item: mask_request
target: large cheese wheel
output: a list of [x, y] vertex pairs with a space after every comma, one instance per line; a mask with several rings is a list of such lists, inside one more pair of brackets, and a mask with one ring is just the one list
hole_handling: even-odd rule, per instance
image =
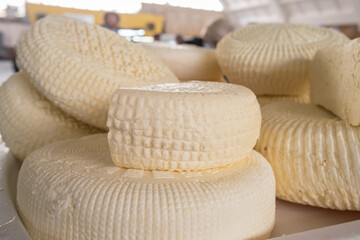
[[181, 81], [197, 80], [210, 81], [222, 81], [222, 73], [217, 61], [214, 50], [206, 48], [189, 45], [185, 44], [179, 45], [174, 45], [155, 42], [153, 43], [149, 43], [143, 44], [144, 48], [160, 58], [174, 73]]
[[256, 95], [301, 95], [309, 90], [309, 79], [310, 63], [317, 50], [326, 47], [349, 41], [346, 36], [334, 30], [305, 25], [287, 24], [275, 23], [277, 24], [254, 24], [234, 31], [225, 36], [217, 45], [216, 54], [220, 65], [224, 73], [231, 83], [235, 83], [243, 85], [254, 91]]
[[259, 105], [252, 91], [242, 86], [232, 84], [212, 82], [193, 81], [184, 83], [170, 84], [161, 84], [152, 86], [128, 89], [119, 89], [114, 92], [110, 105], [108, 122], [109, 132], [108, 136], [112, 157], [115, 164], [122, 167], [152, 170], [195, 170], [211, 168], [222, 166], [232, 163], [246, 156], [255, 145], [260, 132], [261, 122], [261, 114]]
[[150, 85], [169, 82], [178, 82], [178, 80], [168, 67], [152, 56], [140, 46], [130, 42], [111, 31], [96, 25], [90, 24], [71, 18], [55, 15], [51, 15], [38, 21], [24, 34], [17, 47], [18, 63], [21, 69], [25, 71], [31, 78], [32, 82], [39, 91], [64, 111], [82, 121], [106, 130], [106, 123], [109, 100], [113, 91], [118, 88]]
[[262, 153], [272, 166], [276, 177], [277, 197], [294, 202], [327, 208], [343, 210], [360, 210], [360, 128], [352, 126], [322, 108], [310, 104], [288, 103], [274, 103], [262, 107], [263, 120], [261, 134], [255, 149]]
[[360, 126], [360, 68], [359, 64], [360, 60], [360, 39], [356, 39], [346, 44], [324, 49], [317, 52], [312, 63], [311, 80], [311, 101], [322, 106], [331, 111], [344, 120], [355, 126]]
[[55, 240], [125, 239], [182, 239], [186, 240], [197, 239], [209, 240], [214, 239], [258, 239], [268, 237], [274, 224], [275, 202], [275, 181], [270, 165], [259, 153], [252, 151], [245, 159], [227, 167], [197, 172], [146, 171], [120, 168], [114, 165], [111, 158], [105, 133], [79, 139], [55, 143], [47, 146], [31, 154], [24, 162], [19, 174], [17, 193], [17, 200], [20, 216], [31, 237], [38, 240]]
[[63, 112], [44, 97], [32, 86], [27, 76], [21, 72], [13, 75], [0, 87], [0, 132], [6, 144], [18, 159], [22, 160], [33, 151], [45, 145], [56, 141], [74, 138], [78, 138], [83, 136], [93, 134], [101, 131], [82, 123]]
[[267, 95], [257, 96], [257, 99], [260, 105], [260, 106], [264, 106], [264, 105], [276, 102], [289, 102], [306, 103], [310, 103], [310, 94], [308, 93], [305, 94], [297, 96], [293, 96], [277, 95]]

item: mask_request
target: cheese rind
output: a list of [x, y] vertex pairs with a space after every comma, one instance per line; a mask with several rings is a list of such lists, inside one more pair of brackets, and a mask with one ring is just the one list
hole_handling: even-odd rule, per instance
[[275, 23], [277, 24], [254, 24], [234, 31], [225, 36], [218, 44], [216, 50], [216, 55], [221, 68], [231, 83], [241, 84], [253, 90], [256, 95], [301, 95], [309, 90], [309, 81], [310, 63], [317, 50], [325, 47], [347, 42], [348, 40], [346, 36], [334, 30], [307, 25], [287, 24]]
[[260, 137], [255, 148], [259, 152], [263, 154], [272, 166], [275, 174], [278, 198], [298, 203], [315, 206], [343, 210], [360, 210], [360, 128], [352, 126], [325, 110], [312, 104], [286, 103], [274, 103], [262, 107], [263, 120]]
[[257, 96], [257, 99], [261, 107], [262, 106], [276, 102], [287, 102], [306, 103], [310, 103], [310, 94], [309, 93], [302, 95], [298, 96], [294, 96], [276, 95], [267, 95]]
[[245, 159], [227, 167], [195, 172], [146, 171], [120, 168], [114, 165], [111, 159], [105, 133], [76, 140], [54, 143], [32, 153], [24, 162], [19, 174], [17, 193], [17, 200], [20, 216], [32, 239], [60, 240], [91, 239], [165, 239], [263, 239], [269, 236], [275, 220], [275, 180], [270, 165], [259, 153], [252, 151]]
[[320, 50], [316, 54], [312, 63], [311, 80], [311, 101], [316, 104], [318, 104], [331, 111], [342, 119], [354, 126], [360, 126], [360, 113], [359, 109], [360, 103], [360, 68], [359, 64], [360, 58], [360, 39], [356, 39], [346, 44]]
[[29, 75], [34, 86], [50, 100], [64, 111], [78, 119], [89, 124], [106, 130], [106, 123], [109, 100], [114, 90], [123, 87], [143, 86], [171, 82], [178, 82], [178, 80], [168, 67], [152, 56], [140, 46], [130, 42], [111, 31], [96, 25], [71, 18], [55, 15], [50, 15], [36, 22], [23, 36], [17, 46], [17, 58], [20, 68]]
[[22, 161], [28, 155], [33, 151], [47, 144], [57, 141], [68, 139], [76, 138], [100, 132], [99, 130], [89, 126], [77, 120], [65, 113], [55, 106], [43, 96], [33, 87], [28, 78], [24, 73], [20, 72], [12, 75], [0, 88], [0, 110], [1, 114], [0, 121], [0, 131], [5, 143], [17, 158]]
[[108, 136], [110, 148], [113, 160], [116, 165], [122, 167], [152, 170], [198, 170], [223, 166], [234, 162], [246, 156], [254, 146], [259, 135], [261, 124], [261, 114], [259, 105], [252, 91], [242, 86], [224, 83], [193, 81], [179, 84], [161, 84], [152, 86], [128, 89], [119, 89], [114, 92], [110, 104], [108, 123], [109, 132]]
[[217, 81], [224, 82], [221, 78], [222, 72], [217, 62], [214, 50], [190, 45], [185, 44], [181, 45], [173, 45], [154, 42], [155, 43], [150, 43], [142, 44], [142, 46], [156, 56], [158, 56], [174, 73], [181, 81], [197, 80], [208, 81]]

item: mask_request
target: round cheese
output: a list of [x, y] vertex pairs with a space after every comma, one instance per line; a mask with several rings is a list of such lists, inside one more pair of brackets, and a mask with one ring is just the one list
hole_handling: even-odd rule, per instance
[[197, 80], [210, 81], [222, 81], [222, 73], [217, 61], [214, 50], [210, 49], [186, 44], [178, 45], [173, 45], [155, 42], [151, 43], [142, 44], [144, 48], [160, 58], [174, 73], [181, 81]]
[[27, 76], [21, 72], [13, 75], [0, 87], [0, 110], [1, 114], [0, 121], [0, 131], [4, 141], [9, 148], [18, 159], [22, 160], [33, 151], [45, 145], [56, 141], [74, 138], [78, 138], [83, 136], [93, 134], [101, 131], [84, 124], [63, 112], [44, 97], [32, 86]]
[[220, 67], [231, 83], [241, 84], [249, 88], [254, 91], [256, 95], [301, 95], [309, 90], [309, 79], [310, 63], [317, 50], [325, 47], [347, 42], [348, 40], [346, 36], [334, 30], [307, 25], [285, 24], [276, 23], [274, 24], [254, 24], [231, 32], [222, 39], [217, 46], [216, 53]]
[[106, 123], [109, 100], [113, 91], [118, 88], [151, 85], [159, 83], [178, 82], [178, 80], [168, 67], [152, 56], [140, 46], [130, 42], [111, 31], [93, 24], [89, 24], [79, 20], [62, 16], [51, 15], [38, 21], [25, 33], [17, 46], [18, 63], [21, 69], [29, 75], [36, 88], [50, 100], [64, 111], [82, 121], [99, 128], [106, 129]]
[[294, 96], [276, 95], [267, 95], [257, 96], [257, 99], [260, 105], [260, 106], [264, 106], [264, 105], [276, 102], [289, 102], [306, 103], [310, 103], [310, 98], [309, 93], [306, 94], [298, 96]]
[[245, 159], [227, 167], [195, 172], [148, 171], [120, 168], [114, 165], [111, 158], [105, 133], [79, 139], [60, 142], [49, 145], [31, 154], [23, 164], [19, 174], [17, 193], [17, 200], [20, 216], [32, 239], [60, 240], [125, 239], [202, 239], [206, 240], [217, 239], [263, 239], [269, 236], [275, 220], [275, 180], [270, 165], [259, 153], [252, 151]]
[[322, 108], [310, 104], [288, 103], [274, 103], [262, 107], [263, 120], [261, 134], [255, 149], [262, 153], [272, 166], [276, 177], [277, 197], [294, 202], [308, 205], [343, 210], [360, 210], [360, 128], [352, 126]]
[[116, 90], [111, 98], [108, 122], [109, 133], [108, 138], [113, 160], [116, 165], [122, 167], [152, 170], [195, 170], [211, 168], [222, 166], [232, 163], [246, 156], [255, 145], [260, 132], [261, 122], [261, 114], [259, 105], [252, 91], [242, 86], [232, 84], [213, 82], [192, 81], [184, 83], [170, 84], [161, 84], [153, 86]]

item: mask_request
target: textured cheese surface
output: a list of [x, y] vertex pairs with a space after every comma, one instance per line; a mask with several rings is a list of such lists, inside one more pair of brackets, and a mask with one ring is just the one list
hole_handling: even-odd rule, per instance
[[231, 83], [235, 83], [243, 85], [254, 91], [256, 95], [300, 95], [309, 90], [309, 79], [310, 63], [317, 50], [325, 47], [347, 42], [348, 40], [346, 36], [334, 30], [305, 25], [285, 24], [254, 24], [234, 31], [225, 36], [219, 43], [216, 50], [216, 54], [221, 68]]
[[167, 84], [161, 84], [152, 86], [128, 89], [119, 89], [115, 91], [111, 99], [109, 113], [108, 124], [109, 132], [108, 137], [113, 160], [116, 165], [123, 167], [152, 170], [197, 170], [223, 166], [234, 162], [246, 156], [254, 146], [259, 135], [261, 124], [261, 114], [259, 105], [252, 91], [242, 86], [225, 83], [194, 81], [185, 83]]
[[23, 164], [19, 174], [17, 200], [21, 218], [32, 239], [58, 240], [115, 239], [165, 239], [202, 239], [206, 240], [215, 239], [263, 239], [268, 237], [274, 224], [275, 202], [275, 180], [270, 166], [260, 154], [253, 151], [244, 159], [230, 166], [199, 172], [148, 171], [119, 168], [112, 163], [105, 133], [79, 139], [55, 143], [47, 146], [31, 154]]
[[174, 73], [181, 81], [195, 80], [212, 81], [222, 81], [221, 79], [222, 73], [217, 61], [214, 50], [185, 44], [181, 45], [172, 45], [155, 42], [151, 43], [142, 44], [145, 48], [153, 54], [159, 57]]
[[62, 111], [51, 103], [32, 86], [27, 76], [21, 72], [13, 75], [0, 87], [0, 132], [6, 144], [18, 159], [22, 160], [33, 151], [45, 145], [56, 141], [74, 138], [77, 138], [99, 132], [100, 131], [80, 122]]
[[359, 64], [360, 60], [360, 39], [356, 39], [344, 45], [328, 48], [318, 51], [314, 58], [311, 74], [311, 101], [322, 106], [331, 111], [341, 118], [354, 126], [360, 126], [360, 68]]
[[306, 94], [305, 94], [297, 96], [293, 96], [275, 95], [269, 95], [257, 96], [257, 99], [260, 105], [260, 106], [264, 106], [264, 105], [276, 102], [289, 102], [306, 103], [310, 103], [310, 94], [308, 93]]
[[29, 31], [24, 34], [17, 47], [18, 64], [31, 78], [32, 82], [39, 91], [64, 111], [82, 121], [105, 130], [109, 100], [113, 91], [118, 88], [151, 85], [159, 83], [178, 82], [176, 76], [161, 62], [149, 54], [140, 46], [130, 42], [111, 31], [101, 27], [68, 17], [51, 15], [36, 22]]
[[360, 128], [352, 126], [322, 108], [310, 104], [288, 103], [274, 103], [262, 107], [263, 120], [261, 134], [255, 149], [264, 155], [271, 164], [275, 174], [277, 190], [277, 197], [294, 202], [327, 208], [343, 210], [360, 210]]

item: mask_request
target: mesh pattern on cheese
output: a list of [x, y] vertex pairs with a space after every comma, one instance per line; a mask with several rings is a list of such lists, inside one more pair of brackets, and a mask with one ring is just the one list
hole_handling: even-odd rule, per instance
[[334, 30], [305, 25], [287, 24], [255, 24], [233, 31], [224, 37], [217, 46], [216, 53], [219, 64], [225, 74], [231, 83], [241, 84], [253, 90], [256, 95], [300, 95], [309, 90], [309, 79], [310, 63], [317, 50], [325, 47], [347, 42], [348, 40], [346, 36]]
[[264, 155], [272, 166], [276, 177], [277, 197], [290, 201], [315, 206], [343, 210], [360, 210], [360, 129], [350, 125], [323, 109], [314, 105], [294, 103], [274, 103], [262, 107], [263, 120], [261, 134], [255, 149]]
[[33, 151], [45, 145], [56, 141], [74, 138], [78, 138], [83, 136], [92, 134], [100, 131], [81, 122], [68, 115], [55, 106], [37, 91], [31, 84], [27, 76], [21, 72], [13, 75], [0, 87], [0, 110], [1, 114], [0, 121], [0, 131], [5, 143], [18, 159], [22, 160]]
[[257, 96], [257, 99], [261, 107], [262, 106], [276, 102], [287, 102], [306, 103], [310, 103], [310, 94], [308, 93], [303, 95], [297, 96], [293, 96], [275, 95], [269, 95]]
[[26, 228], [33, 239], [64, 239], [68, 240], [77, 239], [198, 239], [262, 239], [268, 237], [274, 224], [275, 202], [275, 180], [270, 165], [259, 153], [252, 151], [244, 160], [230, 166], [198, 172], [147, 171], [121, 168], [114, 165], [111, 159], [105, 133], [76, 140], [59, 142], [45, 147], [31, 154], [24, 163], [19, 174], [17, 199], [20, 215]]
[[359, 66], [360, 58], [360, 39], [356, 39], [346, 44], [324, 49], [317, 52], [312, 65], [311, 78], [311, 99], [313, 103], [318, 104], [331, 111], [342, 119], [348, 122], [354, 126], [360, 126], [360, 113], [359, 109], [360, 103], [360, 96], [359, 92], [360, 88], [360, 70]]
[[116, 88], [142, 86], [170, 82], [178, 82], [177, 78], [166, 66], [146, 52], [142, 47], [130, 42], [111, 31], [101, 27], [71, 18], [56, 15], [52, 15], [36, 22], [24, 35], [17, 46], [18, 64], [31, 78], [32, 82], [39, 91], [64, 111], [80, 120], [106, 130], [106, 124], [108, 105], [111, 94]]
[[222, 72], [219, 65], [218, 65], [214, 50], [195, 46], [177, 45], [164, 44], [156, 43], [141, 44], [145, 47], [144, 48], [161, 59], [174, 73], [181, 81], [197, 80], [210, 81], [221, 81]]
[[109, 132], [108, 136], [112, 157], [115, 164], [122, 167], [152, 170], [195, 170], [211, 168], [222, 166], [232, 163], [246, 156], [254, 146], [259, 135], [261, 124], [261, 114], [259, 105], [254, 94], [247, 88], [233, 84], [210, 82], [193, 81], [179, 84], [161, 84], [147, 87], [128, 89], [120, 89], [114, 92], [110, 104], [108, 123]]

